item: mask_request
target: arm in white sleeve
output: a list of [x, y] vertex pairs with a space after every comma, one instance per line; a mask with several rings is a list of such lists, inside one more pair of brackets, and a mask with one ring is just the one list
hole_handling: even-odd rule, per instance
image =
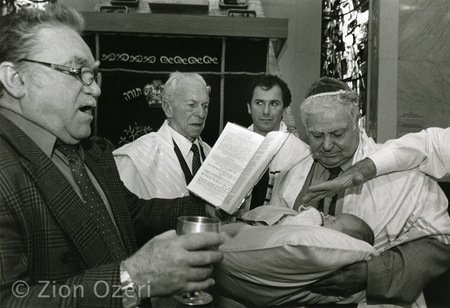
[[437, 178], [441, 178], [450, 174], [450, 127], [445, 129], [439, 128], [429, 128], [420, 132], [408, 134], [398, 139], [388, 141], [384, 144], [383, 148], [368, 157], [375, 163], [377, 171], [377, 176], [396, 171], [406, 170], [417, 167], [423, 172]]

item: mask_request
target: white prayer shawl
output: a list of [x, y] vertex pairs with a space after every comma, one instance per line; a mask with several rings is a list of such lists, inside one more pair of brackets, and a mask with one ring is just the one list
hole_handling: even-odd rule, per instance
[[[448, 201], [443, 192], [435, 181], [415, 168], [411, 170], [389, 174], [375, 178], [358, 187], [345, 190], [342, 213], [351, 213], [365, 220], [373, 229], [375, 236], [375, 248], [381, 253], [397, 245], [423, 237], [434, 236], [443, 243], [450, 244], [450, 219], [448, 215]], [[272, 205], [293, 208], [295, 201], [303, 186], [314, 161], [312, 156], [304, 152], [299, 155], [292, 152], [291, 159], [295, 161], [295, 166], [290, 170], [279, 175], [275, 183], [272, 196]], [[353, 164], [377, 150], [382, 145], [378, 145], [362, 131], [360, 137], [360, 143], [353, 158]], [[411, 307], [426, 307], [423, 293]], [[369, 305], [363, 300], [357, 307], [397, 307], [394, 305]]]
[[[182, 169], [174, 150], [174, 145], [167, 120], [165, 121], [158, 131], [147, 134], [143, 136], [131, 143], [127, 144], [113, 152], [118, 169], [122, 180], [127, 188], [141, 198], [145, 199], [156, 198], [175, 198], [188, 195], [186, 180]], [[210, 151], [212, 147], [198, 139], [206, 156]]]

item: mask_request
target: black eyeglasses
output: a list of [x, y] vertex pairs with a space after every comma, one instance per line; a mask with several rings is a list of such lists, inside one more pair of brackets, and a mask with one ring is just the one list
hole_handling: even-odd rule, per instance
[[21, 59], [18, 61], [22, 61], [40, 64], [51, 68], [60, 72], [68, 74], [76, 77], [80, 80], [83, 85], [89, 86], [93, 83], [97, 76], [98, 72], [90, 67], [86, 67], [76, 68], [50, 63], [44, 62], [28, 59]]

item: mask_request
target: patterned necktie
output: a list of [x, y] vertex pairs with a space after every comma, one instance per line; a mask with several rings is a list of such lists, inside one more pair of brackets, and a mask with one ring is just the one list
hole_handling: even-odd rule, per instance
[[[336, 168], [327, 169], [330, 173], [329, 177], [327, 181], [330, 181], [334, 179], [338, 176], [342, 169], [339, 167], [334, 167]], [[329, 214], [334, 216], [337, 199], [337, 194], [333, 196], [330, 206], [328, 215]], [[322, 212], [323, 212], [324, 208], [324, 200], [322, 199], [319, 204], [318, 210]]]
[[194, 176], [197, 172], [199, 169], [201, 165], [199, 149], [197, 145], [196, 144], [192, 144], [191, 151], [193, 152], [192, 169], [192, 176]]
[[113, 256], [116, 260], [121, 260], [126, 257], [125, 250], [122, 243], [121, 238], [115, 225], [107, 209], [105, 204], [101, 198], [99, 193], [90, 179], [84, 165], [84, 163], [80, 154], [78, 145], [67, 145], [57, 141], [56, 148], [68, 158], [69, 164], [73, 178], [80, 190], [87, 211], [95, 223], [98, 230]]

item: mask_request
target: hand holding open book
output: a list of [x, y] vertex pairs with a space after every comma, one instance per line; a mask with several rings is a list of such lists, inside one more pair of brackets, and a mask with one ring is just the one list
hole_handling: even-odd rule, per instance
[[276, 154], [288, 137], [289, 133], [278, 131], [271, 132], [265, 137], [236, 124], [227, 123], [223, 131], [209, 154], [199, 170], [193, 179], [187, 187], [189, 191], [215, 206], [230, 214], [235, 213], [246, 197], [260, 178], [272, 159]]

